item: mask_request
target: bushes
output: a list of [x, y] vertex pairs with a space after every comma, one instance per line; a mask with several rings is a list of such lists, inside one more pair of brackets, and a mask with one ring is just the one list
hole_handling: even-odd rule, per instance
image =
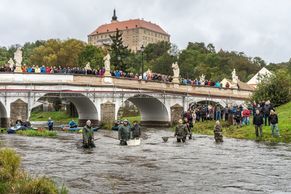
[[270, 77], [264, 77], [261, 82], [257, 87], [255, 91], [252, 96], [252, 101], [258, 101], [256, 102], [269, 100], [276, 106], [278, 106], [288, 102], [291, 100], [291, 75], [289, 75], [288, 71], [283, 70], [281, 71], [276, 72], [276, 74]]
[[50, 179], [46, 177], [41, 177], [33, 178], [23, 171], [20, 167], [21, 163], [21, 159], [19, 155], [13, 150], [9, 149], [0, 149], [0, 194], [12, 193], [29, 194], [65, 194], [69, 191], [64, 187], [58, 189], [57, 184]]
[[19, 155], [17, 155], [15, 151], [7, 149], [1, 149], [0, 152], [0, 181], [6, 181], [15, 178], [16, 174], [18, 174], [19, 167], [20, 165], [21, 159]]
[[55, 137], [57, 136], [57, 132], [53, 131], [43, 130], [19, 130], [21, 131], [17, 131], [16, 134], [25, 136], [38, 137]]

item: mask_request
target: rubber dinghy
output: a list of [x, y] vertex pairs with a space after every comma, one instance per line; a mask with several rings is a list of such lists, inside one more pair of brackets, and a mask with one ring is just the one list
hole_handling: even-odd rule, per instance
[[137, 146], [141, 144], [141, 139], [139, 138], [137, 139], [131, 139], [127, 141], [127, 145], [130, 146]]

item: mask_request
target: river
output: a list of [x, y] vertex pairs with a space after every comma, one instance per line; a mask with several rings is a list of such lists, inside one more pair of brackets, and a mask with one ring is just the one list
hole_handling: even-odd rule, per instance
[[169, 139], [168, 143], [163, 143], [161, 136], [171, 136], [172, 132], [164, 130], [146, 130], [146, 138], [139, 147], [123, 147], [118, 145], [118, 141], [106, 136], [114, 132], [99, 131], [95, 133], [95, 138], [101, 138], [96, 141], [96, 148], [92, 150], [79, 149], [76, 143], [81, 138], [81, 134], [60, 133], [59, 137], [55, 139], [46, 138], [26, 137], [15, 135], [0, 135], [0, 139], [5, 146], [14, 148], [22, 155], [24, 168], [33, 175], [45, 175], [51, 177], [60, 184], [64, 183], [72, 194], [119, 193], [167, 193], [171, 194], [184, 193], [275, 193], [291, 193], [291, 145], [268, 145], [251, 141], [231, 139], [227, 139], [221, 144], [216, 144], [211, 136], [195, 136], [194, 140], [189, 140], [186, 144], [176, 143], [174, 139]]

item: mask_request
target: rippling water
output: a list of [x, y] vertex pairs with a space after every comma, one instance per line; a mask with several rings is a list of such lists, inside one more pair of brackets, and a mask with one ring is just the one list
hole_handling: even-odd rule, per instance
[[[71, 193], [85, 194], [98, 193], [188, 193], [291, 193], [291, 145], [280, 145], [272, 146], [245, 140], [225, 139], [224, 144], [215, 144], [212, 137], [202, 136], [195, 136], [195, 140], [190, 140], [185, 144], [177, 144], [173, 138], [166, 143], [162, 142], [161, 136], [171, 136], [172, 132], [161, 130], [148, 130], [146, 139], [142, 141], [142, 145], [135, 147], [120, 147], [117, 140], [104, 136], [105, 131], [97, 132], [94, 137], [102, 138], [96, 141], [96, 148], [92, 150], [84, 150], [75, 144], [81, 139], [81, 134], [69, 134], [61, 133], [59, 138], [55, 139], [26, 137], [14, 135], [0, 135], [0, 139], [6, 146], [15, 148], [23, 157], [23, 165], [26, 170], [33, 174], [50, 176], [59, 183], [64, 183], [69, 189]], [[110, 132], [112, 136], [117, 135]]]

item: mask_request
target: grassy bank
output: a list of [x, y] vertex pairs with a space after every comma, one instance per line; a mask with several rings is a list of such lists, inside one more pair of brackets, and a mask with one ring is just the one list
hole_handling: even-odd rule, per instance
[[58, 111], [54, 111], [56, 112], [32, 112], [30, 117], [30, 121], [47, 121], [50, 116], [54, 122], [67, 123], [72, 119], [73, 119], [77, 122], [78, 122], [78, 118], [73, 118], [69, 116], [66, 112]]
[[[229, 126], [226, 122], [222, 122], [223, 130], [223, 135], [226, 137], [241, 139], [255, 140], [259, 141], [272, 142], [276, 143], [279, 142], [290, 143], [291, 141], [291, 102], [288, 103], [277, 108], [276, 111], [278, 113], [279, 121], [279, 125], [280, 133], [281, 137], [277, 138], [272, 137], [271, 133], [271, 129], [270, 126], [263, 126], [263, 137], [259, 139], [256, 139], [254, 126], [252, 124], [248, 126], [244, 126], [240, 128], [236, 128], [235, 126]], [[208, 121], [206, 122], [198, 122], [195, 124], [193, 132], [197, 134], [213, 135], [213, 129], [215, 122], [216, 121]]]
[[121, 118], [121, 120], [125, 120], [126, 118], [130, 123], [134, 123], [132, 122], [136, 121], [140, 122], [141, 120], [141, 116], [139, 115], [140, 116], [126, 117]]
[[57, 136], [57, 132], [53, 131], [43, 130], [19, 130], [21, 131], [17, 131], [16, 134], [24, 136], [39, 137], [55, 137]]
[[0, 151], [0, 194], [12, 193], [31, 194], [67, 194], [68, 190], [64, 187], [60, 188], [57, 187], [56, 183], [49, 178], [45, 177], [33, 177], [20, 168], [21, 164], [21, 159], [19, 155], [13, 150], [5, 148], [1, 148]]

